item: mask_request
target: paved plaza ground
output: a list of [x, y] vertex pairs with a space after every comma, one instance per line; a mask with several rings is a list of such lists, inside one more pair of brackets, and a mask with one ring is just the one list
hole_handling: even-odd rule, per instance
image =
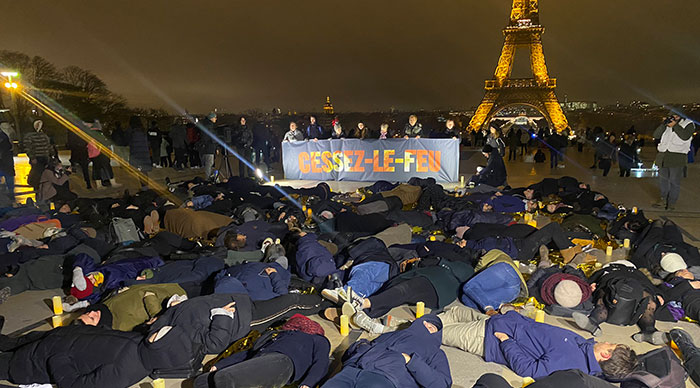
[[[592, 188], [607, 195], [612, 202], [628, 207], [636, 206], [644, 211], [648, 217], [673, 220], [682, 228], [686, 241], [700, 248], [700, 197], [697, 193], [700, 188], [700, 165], [691, 165], [688, 169], [688, 178], [683, 180], [681, 197], [675, 212], [656, 211], [650, 205], [657, 200], [658, 194], [655, 178], [620, 178], [615, 166], [608, 177], [603, 177], [600, 170], [589, 169], [593, 159], [589, 150], [579, 154], [575, 148], [569, 148], [565, 168], [550, 169], [548, 160], [545, 164], [530, 164], [519, 161], [507, 163], [509, 185], [516, 187], [534, 183], [546, 177], [569, 175], [591, 184]], [[0, 307], [0, 314], [7, 318], [2, 334], [15, 333], [30, 330], [48, 330], [52, 313], [48, 303], [51, 297], [60, 294], [60, 290], [26, 292], [12, 297]], [[455, 387], [471, 388], [477, 378], [487, 372], [501, 373], [514, 387], [522, 386], [522, 379], [502, 366], [485, 362], [479, 358], [453, 348], [444, 348], [449, 360]], [[650, 351], [654, 346], [632, 342], [631, 335], [637, 331], [637, 327], [621, 327], [602, 324], [603, 334], [598, 340], [631, 345], [638, 352]], [[121, 169], [116, 168], [117, 181], [126, 183], [125, 187], [97, 190], [87, 192], [81, 177], [72, 176], [72, 185], [81, 196], [110, 196], [122, 193], [125, 188], [136, 191], [139, 182], [127, 179]], [[462, 175], [469, 177], [477, 165], [485, 162], [481, 154], [473, 150], [463, 150], [460, 169]], [[154, 170], [151, 176], [162, 183], [167, 175], [174, 180], [192, 178], [202, 170], [188, 170], [178, 173], [170, 168]], [[677, 324], [658, 323], [659, 330], [668, 330], [676, 326], [685, 328], [700, 345], [700, 325], [683, 322]], [[316, 316], [315, 320], [321, 322], [334, 348], [341, 346], [344, 339], [332, 324]], [[544, 322], [573, 330], [587, 337], [591, 336], [575, 328], [572, 320], [547, 315]], [[334, 191], [349, 191], [368, 184], [353, 182], [329, 182]], [[313, 186], [318, 182], [304, 181], [282, 181], [279, 167], [270, 174], [277, 176], [277, 183], [295, 186]], [[392, 310], [392, 316], [408, 319], [413, 313], [413, 306], [403, 306]], [[178, 380], [166, 380], [166, 387], [191, 387], [191, 382]], [[651, 147], [641, 153], [647, 166], [655, 153]], [[147, 379], [135, 387], [151, 387]], [[696, 387], [688, 379], [687, 387]]]

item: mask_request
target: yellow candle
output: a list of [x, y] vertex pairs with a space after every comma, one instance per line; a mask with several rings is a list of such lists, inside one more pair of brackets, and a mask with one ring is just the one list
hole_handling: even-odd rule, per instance
[[524, 380], [523, 381], [522, 386], [524, 388], [531, 384], [535, 382], [535, 380], [531, 377], [526, 377], [522, 379]]
[[623, 247], [626, 248], [630, 248], [630, 240], [628, 239], [624, 239], [624, 243]]
[[545, 312], [543, 310], [539, 310], [539, 308], [536, 312], [535, 321], [539, 323], [544, 323], [545, 316]]
[[312, 210], [313, 209], [309, 208], [307, 210], [308, 217], [311, 218], [312, 216]]
[[52, 318], [52, 326], [55, 328], [62, 326], [62, 317], [58, 315], [54, 315]]
[[613, 252], [613, 247], [611, 246], [607, 246], [606, 251], [606, 256], [612, 256]]
[[340, 318], [340, 335], [345, 336], [349, 335], [349, 320], [347, 315], [341, 315]]
[[274, 183], [275, 179], [274, 176], [270, 176], [270, 182], [273, 183]]
[[530, 213], [525, 213], [524, 218], [525, 222], [528, 223], [533, 220], [533, 215]]
[[50, 204], [50, 210], [55, 210], [55, 205], [52, 201]]
[[535, 220], [530, 220], [529, 222], [528, 220], [528, 225], [533, 226], [531, 227], [537, 228], [537, 221]]
[[160, 378], [153, 380], [152, 383], [153, 388], [165, 388], [165, 383], [164, 379]]
[[460, 176], [460, 187], [464, 187], [465, 185], [465, 176]]
[[63, 311], [62, 300], [60, 296], [54, 296], [52, 299], [53, 310], [55, 315], [59, 315], [63, 314]]
[[302, 207], [302, 211], [306, 213], [307, 209], [307, 208], [304, 204]]
[[632, 211], [633, 212], [631, 213], [636, 215], [638, 211], [637, 207], [633, 207]]
[[425, 303], [423, 302], [417, 302], [416, 307], [416, 318], [420, 318], [425, 315]]
[[598, 269], [602, 268], [602, 264], [600, 262], [596, 262], [594, 266], [594, 267]]

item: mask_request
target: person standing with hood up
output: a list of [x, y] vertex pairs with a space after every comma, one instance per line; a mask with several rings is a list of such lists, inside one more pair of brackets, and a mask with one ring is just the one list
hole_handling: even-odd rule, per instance
[[199, 143], [199, 150], [200, 160], [204, 169], [205, 179], [210, 179], [212, 174], [212, 169], [214, 165], [214, 157], [216, 152], [217, 144], [213, 137], [216, 137], [215, 130], [215, 124], [217, 120], [217, 116], [216, 113], [212, 112], [204, 119], [199, 124], [200, 129], [204, 129], [207, 131], [202, 131], [201, 137]]
[[15, 197], [14, 190], [14, 180], [15, 176], [13, 148], [11, 140], [5, 132], [0, 131], [0, 176], [4, 177], [6, 186], [8, 191], [8, 195], [11, 201], [14, 201]]
[[253, 133], [250, 127], [248, 126], [246, 117], [242, 116], [239, 120], [239, 124], [236, 129], [238, 153], [243, 160], [239, 161], [239, 177], [245, 177], [250, 175], [249, 169], [243, 161], [251, 162], [253, 138]]

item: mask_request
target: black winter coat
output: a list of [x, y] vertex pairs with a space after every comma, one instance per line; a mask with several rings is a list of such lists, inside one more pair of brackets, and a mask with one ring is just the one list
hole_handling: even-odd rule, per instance
[[143, 337], [137, 333], [115, 331], [96, 327], [75, 325], [54, 329], [41, 339], [23, 346], [16, 350], [10, 362], [10, 380], [16, 384], [49, 383], [57, 384], [59, 388], [121, 388], [130, 386], [138, 382], [151, 372], [143, 366], [138, 348], [139, 343]]
[[[193, 350], [202, 349], [205, 354], [217, 354], [225, 350], [228, 345], [243, 337], [249, 332], [252, 318], [252, 304], [248, 295], [240, 294], [214, 294], [192, 298], [168, 309], [151, 327], [149, 335], [157, 331], [164, 326], [179, 326], [184, 330], [184, 334], [193, 345]], [[225, 315], [215, 315], [211, 317], [210, 311], [215, 308], [220, 308], [234, 301], [236, 302], [235, 306], [236, 310], [233, 319]]]
[[148, 138], [145, 132], [141, 129], [133, 129], [129, 131], [129, 163], [136, 168], [140, 168], [142, 172], [147, 172], [152, 169], [152, 165], [150, 156]]
[[0, 131], [0, 172], [6, 175], [11, 177], [15, 176], [14, 163], [13, 149], [12, 144], [8, 136], [4, 132]]

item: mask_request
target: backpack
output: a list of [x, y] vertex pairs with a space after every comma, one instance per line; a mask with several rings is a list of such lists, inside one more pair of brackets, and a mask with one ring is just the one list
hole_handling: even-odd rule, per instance
[[605, 303], [609, 311], [607, 323], [618, 325], [633, 325], [639, 320], [646, 309], [649, 299], [643, 297], [643, 288], [639, 282], [633, 279], [625, 278], [618, 278], [606, 284]]
[[133, 242], [137, 242], [141, 240], [141, 233], [131, 218], [122, 218], [114, 217], [109, 226], [109, 242], [114, 243], [123, 244]]
[[621, 388], [684, 388], [687, 377], [687, 373], [679, 360], [669, 347], [666, 346], [661, 348], [653, 350], [638, 357], [638, 365], [635, 371], [625, 377], [621, 383]]

